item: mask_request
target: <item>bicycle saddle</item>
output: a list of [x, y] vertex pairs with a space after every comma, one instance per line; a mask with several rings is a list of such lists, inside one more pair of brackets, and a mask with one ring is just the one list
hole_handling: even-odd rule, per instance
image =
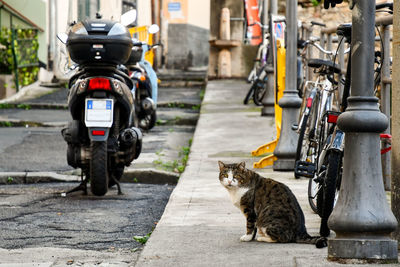
[[[310, 59], [307, 64], [309, 67], [314, 68], [319, 68], [323, 66], [327, 67], [329, 71], [333, 71], [338, 74], [342, 73], [340, 68], [336, 63], [335, 65], [332, 61], [319, 59]], [[325, 73], [324, 71], [321, 72]]]
[[348, 43], [351, 43], [351, 39], [352, 25], [351, 23], [343, 23], [345, 24], [341, 24], [338, 26], [336, 31], [337, 35], [342, 36], [345, 38]]

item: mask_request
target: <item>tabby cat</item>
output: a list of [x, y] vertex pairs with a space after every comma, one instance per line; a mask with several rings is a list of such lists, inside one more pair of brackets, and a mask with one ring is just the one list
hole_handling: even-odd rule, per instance
[[285, 185], [272, 179], [262, 177], [255, 172], [245, 168], [245, 163], [243, 162], [236, 164], [226, 164], [220, 161], [218, 161], [220, 171], [219, 178], [221, 183], [229, 192], [233, 204], [241, 210], [247, 219], [247, 233], [240, 238], [241, 241], [250, 241], [254, 239], [258, 230], [259, 234], [256, 241], [287, 243], [300, 243], [315, 244], [317, 248], [322, 248], [327, 246], [327, 239], [323, 237], [311, 237], [306, 231], [304, 215], [296, 198], [289, 188]]

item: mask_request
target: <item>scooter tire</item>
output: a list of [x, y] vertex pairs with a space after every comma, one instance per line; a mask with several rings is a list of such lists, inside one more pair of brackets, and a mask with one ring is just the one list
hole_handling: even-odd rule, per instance
[[102, 196], [106, 194], [108, 189], [109, 175], [107, 167], [107, 141], [91, 141], [91, 152], [90, 167], [89, 171], [90, 175], [90, 183], [91, 191], [94, 195], [98, 196]]
[[147, 115], [145, 115], [145, 117], [139, 119], [139, 127], [144, 130], [149, 130], [153, 128], [155, 126], [157, 118], [156, 111], [154, 110], [151, 114]]

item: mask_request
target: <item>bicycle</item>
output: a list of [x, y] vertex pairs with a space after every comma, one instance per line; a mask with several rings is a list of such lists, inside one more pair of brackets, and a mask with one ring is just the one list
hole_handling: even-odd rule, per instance
[[[327, 237], [331, 233], [327, 223], [330, 215], [332, 212], [339, 194], [341, 184], [343, 164], [345, 134], [337, 127], [336, 122], [338, 116], [347, 109], [347, 99], [350, 95], [351, 67], [351, 57], [348, 58], [347, 68], [340, 112], [335, 114], [333, 129], [331, 136], [327, 141], [324, 148], [326, 155], [323, 162], [324, 166], [323, 171], [317, 175], [318, 182], [322, 188], [322, 193], [318, 195], [322, 195], [321, 208], [321, 215], [320, 235]], [[375, 94], [376, 92], [381, 79], [380, 72], [382, 65], [382, 53], [379, 51], [375, 51], [375, 66], [374, 80]], [[341, 24], [337, 29], [338, 36], [343, 36], [346, 43], [351, 43], [351, 24]], [[386, 146], [391, 137], [389, 134], [381, 134], [380, 137], [383, 142], [383, 148], [381, 148], [381, 155], [387, 152], [392, 148]], [[375, 6], [377, 10], [385, 8], [392, 10], [392, 2]]]
[[[323, 122], [329, 124], [328, 133], [324, 142], [319, 144], [319, 149], [316, 162], [317, 166], [312, 171], [314, 172], [310, 179], [308, 191], [309, 193], [309, 202], [313, 210], [320, 215], [321, 219], [320, 232], [320, 236], [329, 236], [330, 232], [327, 222], [338, 197], [341, 184], [342, 171], [343, 167], [344, 144], [345, 134], [337, 127], [336, 122], [340, 114], [346, 110], [347, 106], [347, 99], [350, 93], [351, 69], [351, 58], [350, 56], [347, 65], [346, 75], [344, 81], [344, 86], [340, 109], [339, 111], [328, 110], [324, 115], [320, 114], [325, 117]], [[342, 24], [337, 29], [338, 36], [342, 36], [347, 43], [351, 43], [351, 24]], [[380, 80], [381, 56], [381, 52], [375, 52], [375, 63], [377, 63], [375, 70], [375, 89]], [[390, 139], [390, 135], [381, 135], [381, 140]], [[381, 154], [391, 149], [387, 147], [381, 150]], [[381, 7], [388, 7], [387, 4]]]
[[[247, 105], [250, 99], [253, 98], [254, 103], [258, 106], [262, 106], [262, 100], [266, 92], [266, 88], [268, 65], [268, 61], [267, 63], [269, 52], [269, 42], [270, 34], [266, 32], [262, 43], [259, 47], [257, 52], [257, 56], [253, 68], [249, 74], [247, 81], [252, 84], [249, 90], [244, 99], [243, 104]], [[267, 30], [270, 28], [258, 22], [255, 23], [259, 25], [263, 28]]]
[[[310, 206], [315, 213], [322, 214], [318, 208], [322, 199], [314, 196], [320, 195], [315, 192], [316, 189], [320, 190], [317, 183], [315, 175], [320, 172], [324, 157], [323, 153], [323, 147], [332, 130], [332, 123], [331, 119], [332, 111], [337, 108], [339, 104], [335, 94], [337, 87], [333, 75], [334, 73], [339, 74], [343, 71], [331, 61], [318, 59], [309, 59], [307, 65], [315, 70], [318, 75], [316, 81], [306, 81], [304, 88], [304, 110], [300, 118], [299, 124], [291, 127], [299, 133], [299, 138], [296, 153], [295, 178], [305, 177], [310, 178], [308, 189], [308, 198]], [[306, 41], [304, 47], [308, 45], [312, 45], [325, 54], [334, 57], [336, 53], [324, 49], [315, 43], [317, 39], [313, 38]]]

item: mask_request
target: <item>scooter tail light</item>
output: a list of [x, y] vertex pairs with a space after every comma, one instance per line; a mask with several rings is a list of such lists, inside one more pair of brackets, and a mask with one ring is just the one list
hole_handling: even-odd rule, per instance
[[337, 121], [337, 120], [339, 116], [338, 114], [328, 114], [327, 119], [328, 123], [335, 123], [336, 125]]
[[109, 79], [105, 78], [97, 77], [98, 78], [94, 78], [90, 79], [88, 86], [88, 90], [107, 90], [111, 91], [112, 89], [111, 84]]
[[105, 135], [105, 131], [103, 130], [92, 130], [92, 135], [95, 136], [104, 136]]
[[141, 74], [140, 79], [141, 81], [145, 81], [146, 80], [146, 76], [142, 75]]

